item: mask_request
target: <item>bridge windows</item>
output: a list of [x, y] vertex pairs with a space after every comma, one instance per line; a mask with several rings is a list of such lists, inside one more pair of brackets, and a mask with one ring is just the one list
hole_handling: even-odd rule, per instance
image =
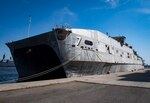
[[88, 40], [85, 40], [85, 44], [88, 45], [92, 46], [93, 44], [93, 42]]

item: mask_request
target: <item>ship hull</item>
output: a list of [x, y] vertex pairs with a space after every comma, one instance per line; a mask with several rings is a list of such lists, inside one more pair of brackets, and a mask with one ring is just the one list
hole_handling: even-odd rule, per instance
[[111, 73], [120, 72], [135, 71], [142, 69], [143, 69], [143, 66], [139, 65], [127, 64], [119, 64], [111, 63], [95, 62], [79, 61], [73, 61], [69, 63], [68, 63], [65, 68], [67, 69], [65, 69], [67, 76], [68, 77], [77, 76], [92, 75], [106, 74]]
[[[19, 75], [19, 80], [17, 81], [26, 81], [52, 79], [63, 78], [75, 76], [91, 75], [98, 74], [102, 74], [114, 72], [134, 71], [135, 70], [143, 69], [143, 67], [141, 64], [129, 63], [125, 63], [122, 59], [118, 59], [117, 63], [113, 61], [114, 59], [114, 55], [110, 54], [102, 53], [98, 51], [91, 49], [91, 47], [89, 51], [86, 47], [85, 49], [79, 46], [73, 45], [65, 41], [66, 40], [61, 34], [61, 38], [57, 36], [56, 32], [52, 30], [52, 32], [45, 33], [40, 35], [29, 38], [14, 42], [10, 43], [7, 43], [7, 45], [10, 49], [13, 58]], [[62, 40], [57, 40], [60, 39], [65, 39], [64, 41]], [[69, 34], [72, 35], [77, 35], [75, 34]]]

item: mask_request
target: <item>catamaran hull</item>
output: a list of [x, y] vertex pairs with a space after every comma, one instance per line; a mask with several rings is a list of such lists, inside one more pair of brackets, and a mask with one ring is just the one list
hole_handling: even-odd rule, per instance
[[[19, 75], [19, 80], [17, 81], [25, 81], [49, 79], [65, 78], [75, 76], [91, 75], [98, 74], [102, 74], [114, 72], [118, 72], [131, 71], [136, 70], [143, 69], [143, 65], [141, 64], [130, 63], [126, 63], [121, 59], [117, 61], [119, 62], [113, 61], [115, 57], [111, 54], [104, 54], [91, 48], [89, 49], [78, 46], [79, 45], [68, 44], [64, 41], [60, 40], [61, 39], [67, 39], [61, 35], [61, 38], [57, 36], [56, 31], [51, 31], [53, 32], [50, 32], [39, 35], [29, 38], [14, 42], [10, 43], [7, 43], [7, 45], [10, 49], [12, 55]], [[122, 60], [122, 62], [118, 61]]]

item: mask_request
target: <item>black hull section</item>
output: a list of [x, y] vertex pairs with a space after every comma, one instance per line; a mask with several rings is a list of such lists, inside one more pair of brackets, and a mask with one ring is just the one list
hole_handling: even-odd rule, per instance
[[[57, 55], [52, 48], [46, 45], [37, 45], [39, 46], [30, 47], [30, 48], [26, 48], [15, 50], [14, 55], [18, 62], [17, 61], [18, 67], [21, 69], [18, 69], [19, 75], [20, 80], [17, 81], [21, 81], [21, 78], [33, 75], [47, 70], [48, 69], [49, 69], [61, 64], [61, 63]], [[29, 79], [26, 80], [28, 81], [39, 80], [54, 79], [61, 78], [65, 78], [66, 76], [64, 71], [62, 67], [58, 69], [47, 74], [33, 78]], [[31, 47], [33, 49], [30, 49]]]
[[63, 67], [57, 69], [57, 70], [47, 73], [43, 75], [33, 77], [33, 75], [40, 73], [49, 69], [57, 66], [61, 64], [61, 56], [59, 50], [57, 41], [55, 36], [53, 32], [47, 32], [47, 33], [36, 36], [18, 41], [10, 43], [7, 43], [7, 45], [10, 49], [12, 56], [13, 56], [17, 71], [19, 75], [19, 82], [22, 81], [27, 81], [40, 80], [53, 79], [62, 78], [66, 78], [66, 75]]

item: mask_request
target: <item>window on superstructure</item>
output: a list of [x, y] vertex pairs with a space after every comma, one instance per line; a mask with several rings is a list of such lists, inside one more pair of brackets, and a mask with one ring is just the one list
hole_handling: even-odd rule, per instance
[[130, 58], [130, 54], [128, 52], [127, 54], [127, 58]]
[[72, 47], [75, 47], [75, 45], [72, 45]]
[[107, 48], [108, 53], [111, 54], [109, 45]]
[[92, 46], [93, 44], [93, 42], [88, 40], [85, 40], [85, 44], [88, 45]]

